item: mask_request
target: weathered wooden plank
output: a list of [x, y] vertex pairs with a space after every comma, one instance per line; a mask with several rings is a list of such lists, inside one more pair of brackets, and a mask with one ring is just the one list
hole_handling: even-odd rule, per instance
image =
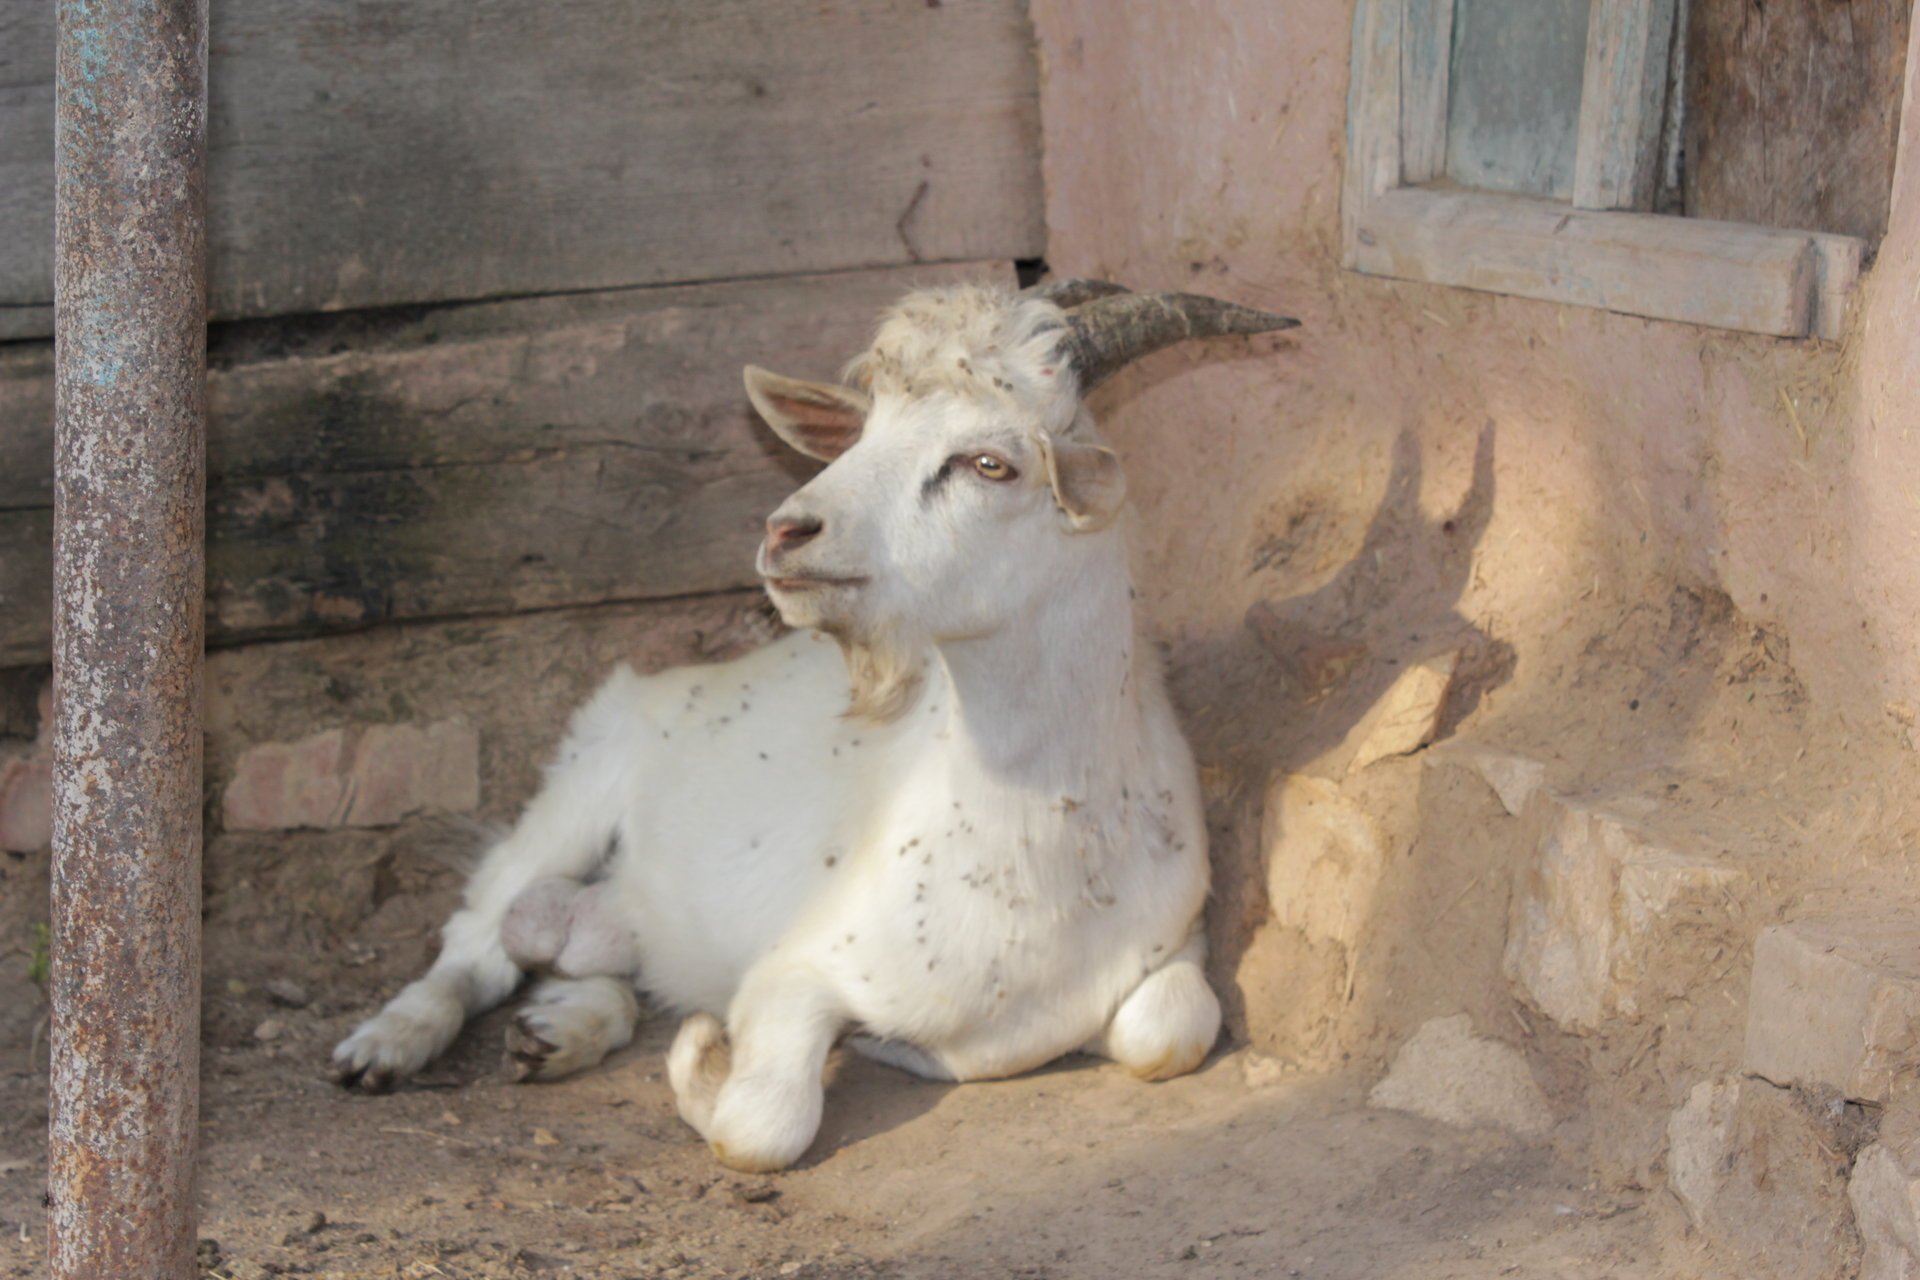
[[1453, 20], [1455, 0], [1405, 0], [1401, 46], [1401, 182], [1411, 186], [1443, 176], [1446, 163], [1446, 135]]
[[51, 306], [10, 306], [0, 305], [0, 342], [49, 336], [53, 327], [53, 315]]
[[[211, 296], [215, 316], [237, 317], [937, 261], [1037, 256], [1044, 247], [1038, 163], [1036, 73], [1023, 0], [843, 0], [799, 6], [775, 0], [548, 0], [424, 0], [397, 6], [354, 0], [254, 0], [214, 6], [209, 133]], [[51, 296], [52, 7], [43, 0], [0, 0], [0, 338], [46, 334]]]
[[[295, 634], [412, 619], [666, 596], [753, 585], [752, 556], [763, 518], [808, 472], [757, 423], [740, 387], [740, 366], [750, 361], [826, 379], [868, 340], [879, 309], [913, 286], [981, 277], [1011, 284], [1011, 265], [912, 268], [530, 300], [440, 309], [354, 335], [354, 348], [334, 354], [324, 333], [289, 341], [277, 333], [221, 334], [210, 379], [208, 633], [217, 640]], [[44, 343], [0, 349], [0, 500], [0, 666], [44, 661], [49, 632], [50, 361]]]
[[1455, 0], [1453, 54], [1448, 101], [1446, 175], [1464, 187], [1567, 198], [1571, 192], [1589, 19], [1589, 0]]
[[1391, 192], [1371, 203], [1358, 229], [1360, 269], [1369, 273], [1602, 308], [1630, 314], [1785, 336], [1805, 336], [1810, 329], [1818, 259], [1811, 236], [1718, 222], [1622, 212], [1587, 213], [1554, 201], [1505, 195], [1409, 188]]
[[1863, 241], [1855, 237], [1830, 234], [1815, 234], [1810, 237], [1815, 252], [1815, 279], [1809, 327], [1810, 335], [1837, 342], [1844, 334], [1847, 307], [1863, 268], [1866, 247]]
[[[54, 251], [53, 149], [54, 109], [53, 80], [55, 5], [31, 0], [0, 0], [0, 341], [52, 333], [51, 292]], [[34, 281], [38, 287], [24, 290], [11, 283], [15, 281]]]
[[1402, 169], [1400, 131], [1401, 36], [1404, 0], [1358, 0], [1355, 11], [1347, 112], [1346, 162], [1342, 190], [1342, 257], [1344, 265], [1354, 267], [1359, 246], [1356, 233], [1367, 207], [1376, 197], [1400, 185]]
[[1675, 14], [1675, 0], [1592, 0], [1580, 110], [1572, 199], [1576, 208], [1652, 211], [1659, 175], [1660, 150]]
[[51, 662], [52, 570], [53, 512], [48, 508], [0, 511], [0, 667], [20, 665], [43, 665]]
[[1875, 241], [1885, 232], [1897, 142], [1912, 0], [1849, 0], [1845, 3], [1752, 4], [1749, 0], [1692, 0], [1688, 21], [1685, 204], [1688, 215], [1852, 235]]

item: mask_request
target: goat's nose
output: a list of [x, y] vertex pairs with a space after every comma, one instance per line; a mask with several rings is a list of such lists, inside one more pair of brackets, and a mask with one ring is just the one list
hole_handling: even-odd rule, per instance
[[776, 552], [797, 547], [811, 540], [822, 531], [823, 523], [819, 518], [808, 515], [776, 513], [767, 520], [767, 546], [770, 552]]

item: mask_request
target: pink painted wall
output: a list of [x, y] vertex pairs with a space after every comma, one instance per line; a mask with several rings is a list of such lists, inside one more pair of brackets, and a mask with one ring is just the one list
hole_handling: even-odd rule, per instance
[[[1239, 627], [1250, 605], [1311, 588], [1351, 551], [1386, 482], [1394, 437], [1411, 432], [1424, 465], [1423, 510], [1439, 514], [1465, 489], [1480, 430], [1493, 427], [1497, 498], [1462, 610], [1502, 631], [1527, 661], [1529, 630], [1564, 620], [1571, 603], [1661, 575], [1724, 590], [1746, 616], [1789, 637], [1796, 669], [1815, 695], [1858, 713], [1880, 715], [1888, 702], [1920, 706], [1920, 323], [1920, 129], [1908, 128], [1891, 230], [1852, 309], [1845, 343], [1787, 342], [1465, 291], [1359, 277], [1340, 269], [1336, 243], [1353, 0], [1034, 1], [1041, 52], [1049, 259], [1057, 273], [1106, 275], [1137, 287], [1187, 287], [1293, 313], [1306, 322], [1297, 341], [1233, 359], [1189, 349], [1157, 357], [1101, 397], [1105, 424], [1128, 460], [1143, 517], [1147, 596], [1166, 632], [1187, 638]], [[1305, 520], [1313, 554], [1255, 572], [1261, 549]]]
[[[1354, 1052], [1377, 1052], [1420, 1017], [1460, 1008], [1461, 992], [1497, 991], [1508, 879], [1491, 822], [1436, 796], [1417, 766], [1341, 784], [1394, 831], [1407, 885], [1358, 961], [1400, 948], [1355, 988], [1308, 995], [1313, 959], [1269, 927], [1259, 800], [1268, 777], [1301, 771], [1345, 778], [1340, 744], [1405, 664], [1457, 648], [1480, 686], [1468, 732], [1547, 761], [1555, 784], [1590, 785], [1660, 767], [1757, 795], [1743, 849], [1774, 848], [1769, 832], [1815, 832], [1760, 879], [1759, 920], [1871, 858], [1885, 869], [1879, 883], [1915, 893], [1912, 721], [1920, 686], [1920, 128], [1908, 128], [1890, 232], [1850, 311], [1845, 342], [1781, 341], [1462, 290], [1361, 277], [1339, 267], [1338, 230], [1353, 0], [1032, 0], [1040, 53], [1049, 260], [1056, 273], [1207, 292], [1300, 316], [1297, 335], [1162, 352], [1104, 387], [1093, 405], [1127, 464], [1137, 508], [1141, 600], [1170, 653], [1171, 682], [1208, 782], [1215, 868], [1213, 967], [1237, 1033], [1283, 1054], [1324, 1039], [1312, 1019], [1346, 1018]], [[1693, 648], [1705, 617], [1723, 654], [1745, 646], [1790, 673], [1761, 702]], [[1441, 937], [1420, 923], [1462, 893]]]

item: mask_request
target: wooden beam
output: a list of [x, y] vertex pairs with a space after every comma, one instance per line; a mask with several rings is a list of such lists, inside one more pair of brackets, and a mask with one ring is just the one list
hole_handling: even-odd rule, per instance
[[[211, 312], [221, 319], [930, 262], [1037, 257], [1045, 246], [1038, 158], [1037, 73], [1024, 0], [846, 0], [804, 6], [769, 0], [551, 0], [536, 5], [439, 0], [380, 6], [354, 0], [253, 0], [214, 6], [211, 37], [210, 176]], [[0, 0], [0, 339], [50, 334], [52, 286], [52, 7], [43, 0]]]
[[1591, 0], [1573, 189], [1573, 205], [1581, 209], [1650, 211], [1654, 205], [1675, 18], [1675, 0]]
[[1360, 227], [1366, 210], [1375, 198], [1399, 185], [1401, 178], [1400, 124], [1401, 30], [1404, 0], [1358, 0], [1354, 16], [1352, 60], [1347, 109], [1346, 159], [1341, 206], [1343, 263], [1351, 268], [1358, 260]]
[[1358, 226], [1359, 270], [1380, 275], [1601, 308], [1629, 314], [1784, 336], [1804, 336], [1809, 332], [1818, 264], [1810, 235], [1708, 221], [1618, 212], [1586, 213], [1549, 200], [1508, 195], [1403, 188], [1374, 200]]
[[1401, 183], [1415, 186], [1444, 176], [1446, 165], [1446, 134], [1454, 0], [1405, 0], [1401, 46]]
[[[752, 557], [764, 517], [810, 470], [758, 425], [740, 387], [740, 367], [751, 360], [801, 376], [828, 378], [868, 341], [879, 310], [914, 286], [984, 278], [1011, 284], [1011, 264], [995, 263], [605, 293], [438, 309], [359, 337], [336, 355], [324, 333], [293, 341], [275, 331], [220, 335], [210, 379], [208, 633], [216, 642], [347, 629], [390, 621], [671, 596], [754, 585]], [[0, 422], [18, 425], [0, 434], [0, 666], [44, 662], [49, 641], [51, 397], [49, 348], [36, 344], [0, 350]]]
[[1848, 305], [1863, 269], [1866, 244], [1856, 237], [1818, 233], [1811, 236], [1815, 257], [1815, 280], [1809, 331], [1812, 336], [1837, 342], [1843, 337]]

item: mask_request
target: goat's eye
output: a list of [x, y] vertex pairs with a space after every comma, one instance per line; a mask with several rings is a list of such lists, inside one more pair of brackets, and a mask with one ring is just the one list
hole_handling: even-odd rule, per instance
[[975, 472], [985, 479], [997, 482], [1011, 480], [1017, 476], [1016, 470], [1002, 458], [989, 453], [982, 453], [970, 457], [969, 463]]

